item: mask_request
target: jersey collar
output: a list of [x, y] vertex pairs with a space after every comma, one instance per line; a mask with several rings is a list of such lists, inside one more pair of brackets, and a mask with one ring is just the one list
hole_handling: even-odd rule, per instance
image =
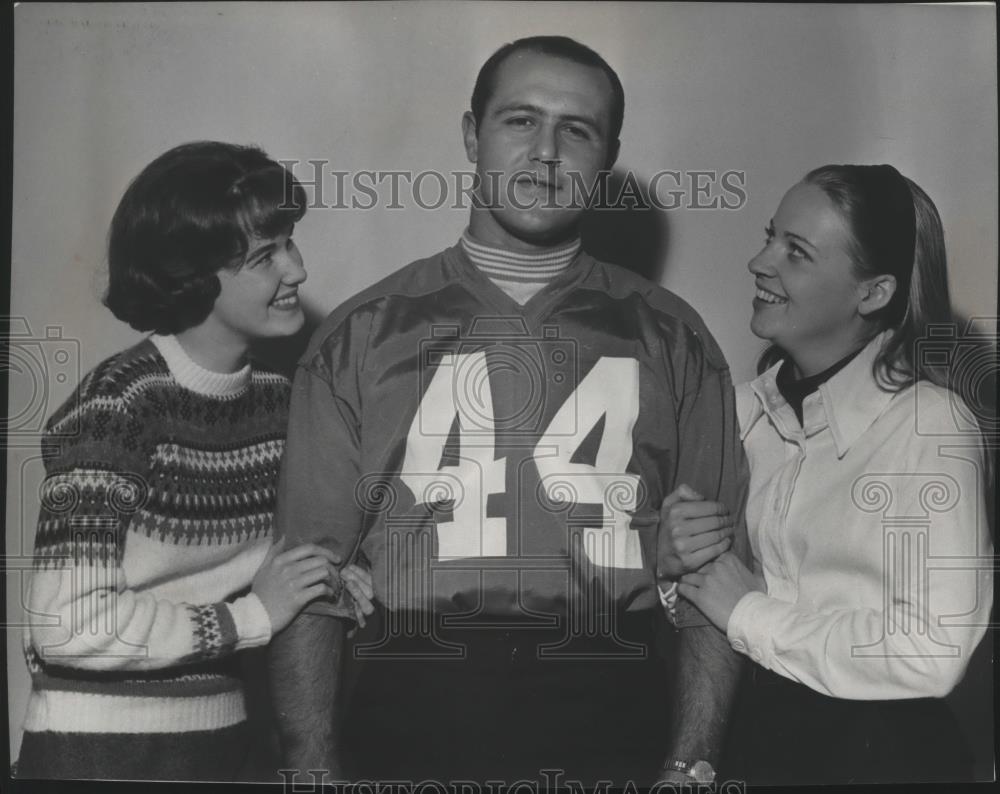
[[480, 300], [489, 306], [499, 315], [524, 317], [531, 324], [542, 320], [549, 315], [566, 293], [572, 290], [587, 277], [597, 261], [580, 249], [567, 267], [554, 277], [524, 305], [519, 304], [486, 276], [467, 256], [461, 244], [457, 243], [443, 252], [447, 275], [462, 284]]

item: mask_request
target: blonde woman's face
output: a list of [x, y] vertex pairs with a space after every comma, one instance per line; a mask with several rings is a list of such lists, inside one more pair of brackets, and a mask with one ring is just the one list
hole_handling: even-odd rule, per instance
[[766, 230], [764, 247], [748, 264], [756, 285], [751, 326], [754, 334], [779, 346], [797, 362], [809, 360], [835, 361], [852, 351], [864, 332], [864, 320], [858, 309], [866, 291], [865, 285], [856, 277], [849, 251], [850, 231], [839, 210], [818, 186], [800, 182], [786, 193]]

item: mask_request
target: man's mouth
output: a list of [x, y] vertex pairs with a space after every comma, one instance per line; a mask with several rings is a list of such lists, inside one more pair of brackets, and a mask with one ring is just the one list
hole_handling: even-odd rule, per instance
[[519, 184], [523, 184], [539, 188], [548, 191], [555, 191], [559, 189], [559, 185], [544, 178], [531, 175], [524, 175], [515, 180]]

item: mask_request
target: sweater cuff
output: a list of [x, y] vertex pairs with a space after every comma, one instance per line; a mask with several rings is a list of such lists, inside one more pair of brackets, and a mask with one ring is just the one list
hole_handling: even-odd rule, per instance
[[256, 594], [252, 592], [227, 604], [236, 627], [237, 638], [237, 650], [265, 645], [270, 641], [272, 634], [272, 625], [268, 614], [260, 599]]
[[774, 600], [764, 593], [757, 591], [751, 591], [743, 596], [737, 603], [730, 616], [726, 629], [727, 636], [733, 649], [749, 657], [755, 662], [766, 668], [771, 669], [773, 658], [772, 646], [773, 632], [776, 617], [770, 609]]

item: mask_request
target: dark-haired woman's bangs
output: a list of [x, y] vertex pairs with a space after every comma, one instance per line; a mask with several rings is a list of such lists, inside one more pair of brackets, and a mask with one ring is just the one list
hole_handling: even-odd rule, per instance
[[276, 236], [298, 222], [305, 213], [307, 202], [305, 191], [295, 178], [283, 167], [276, 166], [247, 175], [242, 181], [240, 192], [241, 205], [239, 209], [241, 220], [247, 233], [258, 237], [267, 238]]

